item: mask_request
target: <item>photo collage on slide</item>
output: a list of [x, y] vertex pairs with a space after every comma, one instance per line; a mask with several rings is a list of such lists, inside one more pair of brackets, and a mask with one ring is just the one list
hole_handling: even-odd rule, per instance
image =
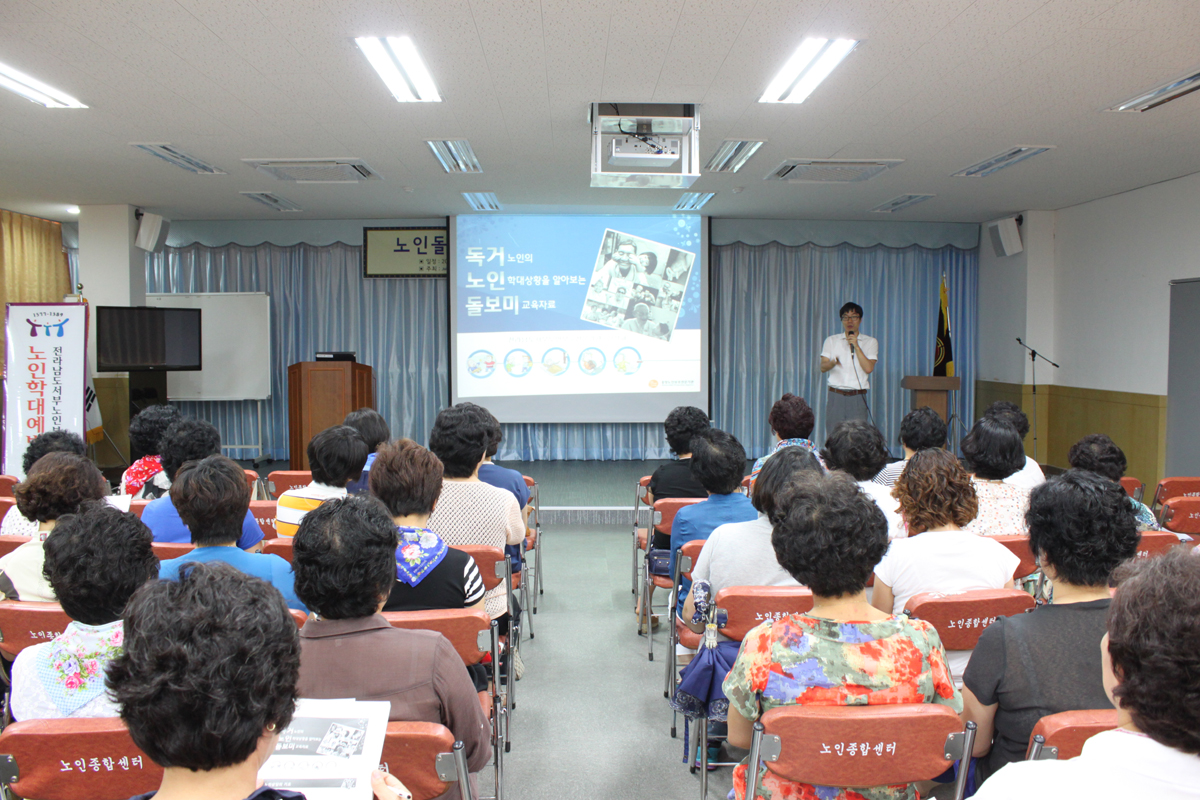
[[607, 229], [603, 235], [581, 316], [584, 321], [657, 339], [671, 341], [694, 260], [695, 254], [634, 235]]

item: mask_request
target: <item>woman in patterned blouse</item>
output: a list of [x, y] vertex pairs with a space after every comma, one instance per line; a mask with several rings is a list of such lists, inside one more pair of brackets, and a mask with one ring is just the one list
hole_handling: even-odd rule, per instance
[[976, 492], [978, 503], [977, 515], [963, 530], [980, 535], [1023, 535], [1029, 532], [1024, 518], [1029, 505], [1030, 487], [1006, 483], [1005, 479], [1021, 470], [1026, 462], [1021, 436], [1015, 427], [1002, 417], [983, 417], [977, 421], [961, 442], [962, 455]]
[[[753, 723], [772, 707], [795, 704], [856, 705], [911, 703], [939, 703], [961, 712], [962, 699], [951, 681], [939, 635], [928, 622], [883, 613], [869, 605], [865, 592], [868, 578], [888, 547], [887, 523], [878, 506], [845, 475], [807, 473], [777, 497], [772, 540], [779, 564], [815, 594], [813, 611], [763, 623], [748, 633], [723, 687], [729, 702], [729, 743], [749, 748]], [[746, 794], [745, 763], [734, 769], [734, 789], [737, 800], [750, 796], [771, 800], [916, 800], [916, 788], [911, 784], [852, 789], [818, 787], [791, 782], [763, 769], [753, 795]]]

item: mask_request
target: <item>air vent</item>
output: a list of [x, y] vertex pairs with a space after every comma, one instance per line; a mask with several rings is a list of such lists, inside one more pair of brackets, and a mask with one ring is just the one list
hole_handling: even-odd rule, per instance
[[892, 199], [870, 210], [875, 213], [893, 213], [910, 207], [936, 196], [931, 194], [905, 194]]
[[296, 212], [303, 210], [293, 202], [276, 194], [270, 192], [248, 191], [243, 191], [239, 193], [248, 198], [265, 205], [279, 212]]
[[310, 158], [306, 159], [243, 159], [243, 162], [274, 178], [301, 183], [355, 183], [365, 180], [378, 180], [382, 177], [367, 165], [362, 159], [352, 158]]
[[462, 195], [473, 210], [480, 211], [498, 211], [502, 208], [494, 192], [463, 192]]
[[715, 192], [704, 193], [688, 192], [682, 195], [679, 201], [675, 204], [674, 209], [680, 211], [695, 211], [700, 209], [710, 200], [715, 196]]
[[180, 150], [169, 143], [130, 143], [131, 146], [146, 152], [172, 164], [195, 174], [212, 175], [222, 175], [227, 174], [218, 168]]
[[761, 140], [725, 140], [704, 168], [708, 172], [737, 172], [757, 151], [765, 142]]
[[809, 159], [789, 159], [767, 175], [765, 179], [792, 182], [844, 183], [865, 181], [903, 162], [903, 159], [878, 160], [831, 160]]
[[1055, 146], [1016, 146], [985, 160], [951, 174], [955, 177], [966, 177], [979, 178], [988, 176], [1000, 170], [1014, 165], [1034, 156], [1052, 150]]

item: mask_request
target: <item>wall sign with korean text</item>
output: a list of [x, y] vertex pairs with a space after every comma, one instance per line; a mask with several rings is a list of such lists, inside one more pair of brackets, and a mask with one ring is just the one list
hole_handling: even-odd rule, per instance
[[408, 227], [404, 228], [364, 228], [364, 277], [446, 277], [448, 273], [448, 228]]
[[88, 307], [84, 304], [8, 303], [6, 311], [7, 354], [5, 388], [4, 473], [24, 478], [22, 459], [29, 442], [42, 432], [59, 429], [83, 435], [85, 427], [85, 386]]

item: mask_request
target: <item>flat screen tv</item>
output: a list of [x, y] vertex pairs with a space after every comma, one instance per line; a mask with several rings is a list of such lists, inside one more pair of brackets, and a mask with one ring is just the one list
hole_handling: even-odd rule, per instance
[[96, 310], [97, 368], [99, 372], [150, 371], [194, 371], [202, 369], [201, 335], [201, 309], [97, 306]]

